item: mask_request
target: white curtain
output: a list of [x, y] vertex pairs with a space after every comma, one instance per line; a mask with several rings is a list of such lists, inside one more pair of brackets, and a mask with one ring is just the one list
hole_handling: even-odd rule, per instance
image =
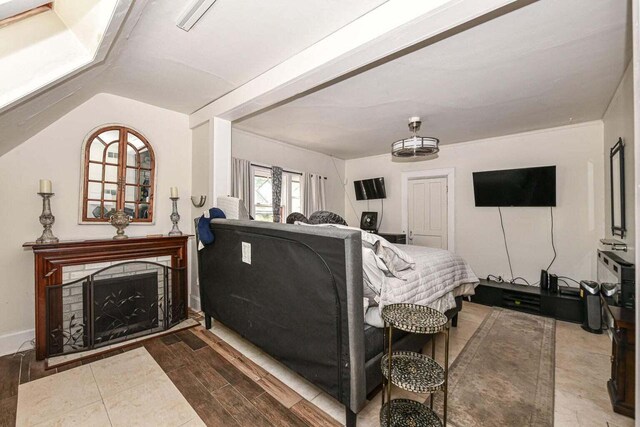
[[248, 212], [251, 212], [253, 195], [252, 191], [251, 172], [251, 162], [247, 160], [232, 158], [231, 192], [232, 192], [231, 196], [236, 197], [242, 200]]
[[317, 211], [326, 209], [326, 197], [325, 182], [326, 178], [319, 175], [318, 174], [304, 173], [304, 183], [303, 194], [304, 202], [303, 204], [304, 214], [308, 216]]

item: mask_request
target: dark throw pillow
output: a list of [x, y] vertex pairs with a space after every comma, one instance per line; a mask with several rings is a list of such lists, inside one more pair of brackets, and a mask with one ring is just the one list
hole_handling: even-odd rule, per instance
[[306, 216], [301, 213], [297, 212], [294, 212], [287, 216], [286, 221], [287, 224], [295, 224], [297, 221], [305, 223], [309, 223], [309, 221], [306, 217]]
[[328, 211], [315, 211], [309, 218], [309, 224], [337, 224], [341, 225], [348, 226], [345, 220], [340, 216], [332, 212]]

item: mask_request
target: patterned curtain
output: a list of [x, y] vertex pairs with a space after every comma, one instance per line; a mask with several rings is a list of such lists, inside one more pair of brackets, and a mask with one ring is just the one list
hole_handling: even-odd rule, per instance
[[305, 173], [303, 178], [304, 182], [303, 196], [304, 200], [303, 207], [304, 211], [303, 213], [308, 217], [313, 213], [320, 210], [326, 210], [325, 178], [317, 174]]
[[231, 182], [231, 196], [236, 197], [242, 200], [248, 212], [251, 212], [252, 203], [253, 197], [251, 177], [251, 165], [250, 161], [241, 159], [234, 158], [232, 159]]
[[273, 218], [273, 222], [277, 223], [281, 222], [281, 205], [282, 183], [282, 175], [283, 169], [280, 167], [274, 166], [270, 169], [272, 169], [272, 196]]

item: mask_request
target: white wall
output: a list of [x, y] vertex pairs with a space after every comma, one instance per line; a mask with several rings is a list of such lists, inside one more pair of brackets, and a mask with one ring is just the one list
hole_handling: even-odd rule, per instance
[[[342, 182], [345, 175], [345, 161], [316, 152], [300, 148], [275, 140], [237, 129], [232, 130], [232, 156], [258, 163], [271, 166], [279, 166], [291, 171], [317, 173], [328, 178], [326, 183], [327, 209], [344, 217], [345, 206], [344, 192]], [[352, 223], [357, 226], [359, 221]]]
[[180, 189], [179, 209], [183, 216], [180, 225], [184, 232], [189, 230], [191, 179], [191, 135], [188, 125], [188, 116], [110, 94], [99, 94], [61, 118], [18, 147], [0, 157], [0, 197], [3, 207], [0, 211], [0, 242], [0, 270], [3, 276], [0, 282], [0, 354], [15, 350], [22, 341], [33, 337], [34, 316], [33, 252], [21, 247], [24, 242], [33, 241], [43, 232], [38, 220], [42, 207], [41, 198], [37, 195], [39, 178], [52, 179], [55, 194], [51, 203], [56, 222], [53, 228], [54, 234], [62, 240], [90, 238], [109, 238], [116, 233], [111, 225], [79, 225], [80, 173], [83, 141], [91, 130], [103, 124], [118, 123], [133, 127], [142, 133], [152, 145], [156, 156], [157, 192], [155, 201], [153, 225], [130, 225], [125, 232], [131, 236], [143, 236], [149, 234], [166, 233], [171, 229], [169, 187], [176, 186]]
[[[633, 67], [630, 63], [603, 117], [604, 129], [604, 141], [605, 201], [605, 237], [626, 241], [629, 252], [615, 252], [629, 262], [635, 263], [635, 201], [634, 128]], [[621, 136], [625, 145], [625, 207], [627, 232], [623, 240], [618, 236], [612, 236], [611, 227], [611, 204], [610, 169], [609, 156], [611, 148]]]
[[[203, 207], [198, 208], [191, 204], [191, 214], [189, 217], [191, 229], [195, 234], [195, 224], [192, 219], [200, 217], [204, 211], [209, 209], [214, 204], [211, 200], [210, 192], [212, 184], [212, 170], [211, 165], [209, 132], [210, 128], [209, 121], [191, 130], [192, 138], [192, 159], [191, 168], [192, 190], [191, 196], [207, 196], [207, 200]], [[190, 285], [191, 289], [190, 304], [194, 309], [200, 309], [199, 288], [197, 269], [197, 250], [195, 238], [190, 244], [190, 256], [191, 280]]]
[[[415, 162], [392, 162], [390, 154], [346, 161], [347, 187], [348, 195], [358, 211], [356, 216], [349, 207], [349, 200], [345, 200], [348, 222], [355, 224], [362, 210], [366, 210], [367, 201], [355, 201], [352, 181], [377, 176], [384, 176], [387, 189], [384, 218], [381, 230], [401, 233], [401, 172], [408, 171], [455, 168], [455, 251], [466, 259], [479, 277], [495, 274], [510, 277], [500, 226], [497, 208], [475, 208], [471, 173], [477, 171], [551, 165], [557, 165], [557, 205], [554, 209], [555, 227], [555, 240], [558, 256], [551, 272], [579, 279], [595, 278], [595, 262], [599, 239], [604, 233], [603, 125], [601, 121], [582, 124], [457, 144], [443, 145], [437, 159]], [[503, 208], [505, 227], [515, 275], [524, 277], [531, 282], [539, 280], [540, 269], [547, 267], [553, 255], [550, 240], [550, 208], [522, 208]], [[371, 201], [371, 210], [378, 210], [378, 206]]]

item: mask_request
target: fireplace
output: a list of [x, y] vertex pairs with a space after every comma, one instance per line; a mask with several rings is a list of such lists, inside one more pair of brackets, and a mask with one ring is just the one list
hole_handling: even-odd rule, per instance
[[[60, 354], [67, 351], [78, 351], [94, 346], [84, 318], [84, 297], [85, 287], [91, 285], [87, 281], [87, 277], [106, 267], [134, 260], [160, 263], [169, 268], [166, 276], [158, 274], [158, 301], [168, 308], [158, 319], [158, 328], [164, 328], [187, 318], [188, 297], [187, 280], [188, 255], [187, 246], [190, 235], [172, 236], [131, 237], [125, 240], [103, 239], [64, 241], [42, 244], [27, 242], [22, 246], [32, 250], [34, 254], [35, 302], [35, 337], [36, 359], [42, 360], [52, 355]], [[152, 272], [146, 267], [135, 265], [120, 265], [122, 276]], [[71, 339], [74, 343], [75, 349], [60, 347]], [[160, 281], [164, 287], [165, 280], [168, 291], [160, 295]], [[166, 325], [162, 323], [165, 317], [169, 320]], [[108, 277], [95, 277], [99, 279], [108, 279]]]
[[[146, 273], [102, 279], [94, 279], [93, 297], [91, 298], [90, 292], [83, 292], [85, 312], [89, 313], [89, 304], [93, 303], [94, 317], [92, 328], [96, 347], [116, 339], [158, 327], [158, 271]], [[89, 286], [84, 286], [87, 291]]]
[[[99, 348], [168, 329], [183, 320], [185, 309], [183, 301], [174, 302], [172, 288], [184, 282], [182, 269], [173, 269], [167, 265], [171, 258], [167, 258], [163, 263], [140, 260], [113, 264], [98, 270], [91, 270], [92, 265], [87, 265], [85, 270], [81, 270], [75, 273], [84, 277], [60, 285], [47, 287], [47, 356], [55, 356]], [[57, 315], [61, 305], [62, 316]]]

